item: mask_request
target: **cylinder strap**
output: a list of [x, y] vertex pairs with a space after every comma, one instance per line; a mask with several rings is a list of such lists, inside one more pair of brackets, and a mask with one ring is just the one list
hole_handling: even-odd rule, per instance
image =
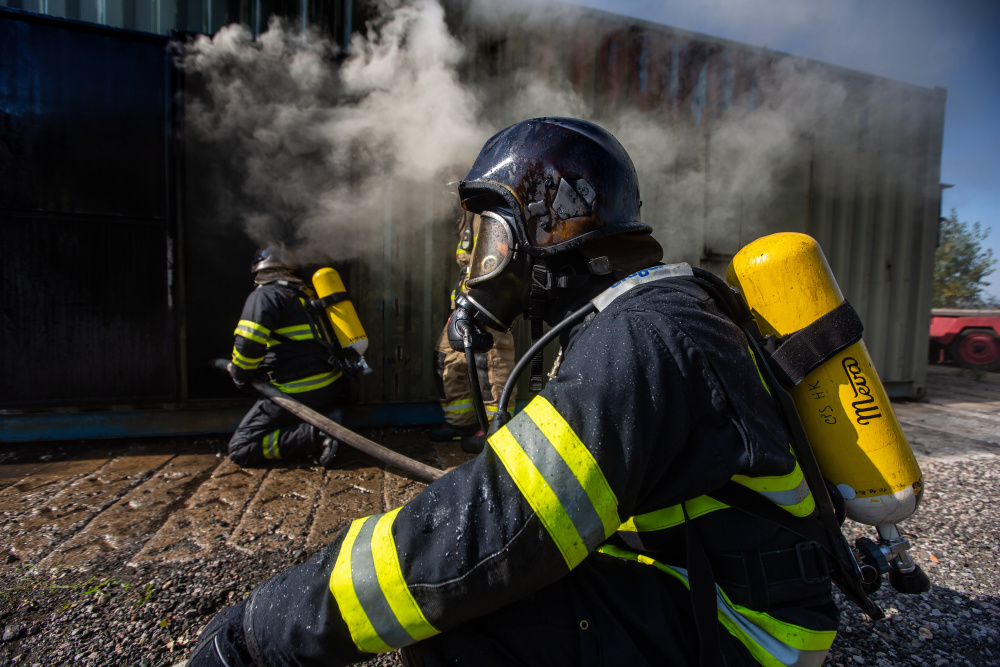
[[311, 301], [313, 305], [318, 306], [322, 309], [331, 306], [349, 299], [349, 295], [345, 292], [336, 292], [319, 299]]
[[840, 305], [801, 330], [780, 339], [777, 349], [771, 353], [780, 380], [791, 387], [797, 386], [809, 373], [822, 363], [850, 345], [860, 340], [863, 332], [863, 325], [855, 309], [846, 300]]

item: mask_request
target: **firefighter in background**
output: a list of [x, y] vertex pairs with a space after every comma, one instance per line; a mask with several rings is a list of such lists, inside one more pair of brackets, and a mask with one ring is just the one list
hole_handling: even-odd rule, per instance
[[791, 436], [760, 374], [741, 330], [722, 312], [687, 264], [661, 265], [662, 249], [640, 218], [638, 180], [630, 159], [616, 138], [595, 124], [573, 119], [541, 118], [520, 122], [490, 138], [460, 189], [463, 207], [482, 216], [465, 297], [458, 296], [450, 340], [482, 340], [481, 324], [503, 331], [522, 315], [559, 325], [564, 357], [557, 374], [522, 412], [490, 434], [485, 451], [435, 482], [399, 509], [356, 520], [313, 558], [268, 580], [207, 626], [189, 665], [350, 664], [400, 646], [409, 665], [603, 665], [696, 664], [821, 666], [839, 623], [814, 499], [789, 446]]
[[[336, 383], [342, 372], [329, 363], [329, 349], [311, 323], [306, 309], [308, 301], [317, 298], [313, 290], [296, 275], [297, 264], [292, 252], [282, 244], [270, 244], [256, 252], [250, 265], [256, 287], [247, 298], [235, 332], [235, 339], [229, 371], [236, 386], [248, 393], [256, 395], [250, 384], [254, 378], [263, 377], [277, 388], [309, 407], [340, 421], [336, 405], [341, 393]], [[233, 434], [228, 447], [230, 460], [243, 467], [255, 467], [283, 460], [317, 460], [325, 467], [331, 467], [339, 443], [265, 397], [259, 397]]]
[[[461, 448], [468, 453], [479, 453], [485, 445], [485, 436], [481, 431], [474, 408], [466, 357], [463, 351], [454, 351], [448, 343], [447, 324], [442, 330], [434, 351], [434, 368], [445, 419], [444, 423], [431, 429], [430, 438], [434, 441], [461, 440]], [[515, 354], [512, 332], [494, 332], [495, 344], [489, 351], [475, 354], [477, 374], [487, 415], [492, 419], [496, 411], [501, 392], [514, 366]], [[456, 294], [465, 294], [470, 262], [479, 224], [479, 216], [464, 211], [458, 221], [459, 241], [454, 254], [460, 270], [458, 282], [451, 294], [451, 310], [454, 311]], [[514, 404], [513, 396], [510, 405]]]

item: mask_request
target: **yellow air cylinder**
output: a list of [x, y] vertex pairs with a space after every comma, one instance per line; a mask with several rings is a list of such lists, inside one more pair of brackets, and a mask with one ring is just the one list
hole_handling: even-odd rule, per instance
[[[859, 340], [816, 368], [790, 392], [823, 475], [839, 489], [846, 502], [847, 517], [874, 526], [896, 523], [914, 513], [922, 493], [923, 483], [921, 472], [863, 342]], [[763, 334], [782, 336], [796, 332], [840, 305], [845, 300], [818, 243], [807, 234], [779, 233], [756, 240], [739, 251], [728, 267], [727, 280], [740, 290]]]
[[[341, 347], [345, 349], [352, 349], [359, 355], [363, 355], [367, 349], [369, 341], [352, 303], [344, 294], [345, 298], [337, 303], [327, 306], [325, 309]], [[317, 296], [321, 299], [331, 295], [346, 292], [344, 284], [336, 270], [331, 268], [322, 268], [314, 273], [312, 280]]]

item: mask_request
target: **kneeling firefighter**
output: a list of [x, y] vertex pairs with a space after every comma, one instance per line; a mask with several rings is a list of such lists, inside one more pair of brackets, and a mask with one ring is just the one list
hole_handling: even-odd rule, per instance
[[[337, 404], [341, 394], [337, 381], [345, 370], [353, 372], [355, 367], [367, 368], [359, 354], [350, 355], [363, 333], [351, 339], [345, 338], [334, 314], [322, 312], [350, 305], [336, 271], [328, 268], [317, 271], [313, 281], [318, 289], [325, 289], [323, 296], [336, 301], [328, 306], [297, 274], [298, 265], [293, 252], [281, 244], [274, 243], [257, 250], [250, 264], [256, 287], [247, 298], [237, 326], [229, 371], [236, 385], [247, 393], [256, 394], [249, 383], [261, 375], [274, 386], [314, 410], [329, 414], [338, 421]], [[332, 467], [338, 447], [337, 442], [265, 397], [259, 397], [233, 434], [228, 449], [233, 462], [244, 467], [253, 467], [290, 459], [316, 459], [325, 467]], [[334, 278], [334, 287], [329, 287], [331, 273]]]
[[558, 373], [522, 412], [501, 426], [497, 420], [482, 454], [443, 477], [401, 508], [355, 521], [310, 560], [276, 576], [208, 624], [190, 665], [349, 664], [398, 647], [410, 665], [766, 664], [820, 665], [835, 637], [839, 613], [831, 598], [831, 564], [816, 504], [790, 445], [790, 433], [762, 378], [742, 330], [721, 310], [708, 285], [687, 264], [661, 265], [662, 249], [641, 219], [637, 176], [628, 154], [611, 134], [590, 122], [560, 118], [538, 118], [517, 123], [489, 139], [459, 190], [465, 208], [483, 217], [466, 295], [460, 296], [452, 322], [454, 345], [488, 348], [490, 335], [481, 325], [505, 331], [521, 316], [552, 325], [565, 353]]

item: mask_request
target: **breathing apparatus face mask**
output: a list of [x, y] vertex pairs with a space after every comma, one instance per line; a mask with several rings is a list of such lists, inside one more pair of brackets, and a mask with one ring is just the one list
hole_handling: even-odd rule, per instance
[[468, 283], [470, 287], [484, 283], [500, 274], [510, 262], [515, 244], [512, 218], [493, 211], [484, 211], [480, 217], [480, 226], [470, 266], [470, 274]]
[[506, 332], [526, 310], [530, 284], [531, 261], [525, 250], [525, 245], [518, 240], [515, 218], [509, 210], [495, 209], [480, 213], [480, 226], [471, 260], [467, 294], [456, 296], [456, 306], [465, 309], [480, 325]]

